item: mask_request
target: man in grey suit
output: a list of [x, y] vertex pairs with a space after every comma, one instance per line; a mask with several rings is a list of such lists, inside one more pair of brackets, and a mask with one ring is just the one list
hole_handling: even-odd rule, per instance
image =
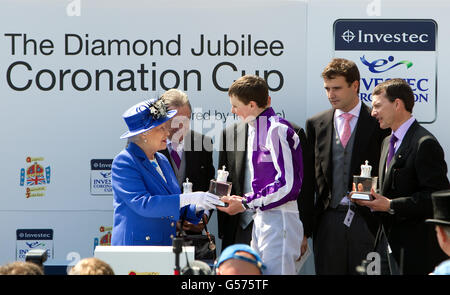
[[[161, 151], [169, 160], [174, 171], [181, 189], [183, 189], [182, 183], [188, 179], [193, 185], [193, 191], [208, 191], [210, 180], [214, 178], [215, 174], [215, 169], [213, 165], [212, 152], [212, 142], [211, 138], [189, 129], [191, 114], [191, 106], [187, 96], [184, 92], [176, 89], [170, 89], [163, 94], [162, 98], [169, 110], [177, 110], [176, 116], [172, 119], [169, 138], [168, 139], [167, 149]], [[197, 226], [185, 221], [184, 228], [187, 234], [197, 234], [201, 233], [204, 227], [203, 220]], [[210, 215], [212, 211], [206, 212], [206, 221], [210, 220]]]
[[320, 275], [325, 274], [357, 274], [356, 268], [373, 248], [374, 238], [378, 222], [366, 207], [356, 205], [349, 200], [348, 194], [352, 187], [352, 182], [353, 175], [361, 175], [360, 167], [367, 160], [373, 168], [372, 177], [377, 175], [380, 150], [382, 141], [389, 132], [381, 130], [376, 120], [370, 116], [370, 109], [360, 101], [358, 94], [360, 76], [359, 71], [355, 63], [345, 59], [335, 58], [327, 65], [322, 74], [325, 89], [332, 108], [318, 114], [307, 120], [306, 125], [306, 133], [308, 144], [312, 147], [314, 163], [314, 171], [305, 171], [304, 174], [312, 173], [315, 177], [316, 202], [314, 212], [314, 227], [313, 236], [316, 273]]

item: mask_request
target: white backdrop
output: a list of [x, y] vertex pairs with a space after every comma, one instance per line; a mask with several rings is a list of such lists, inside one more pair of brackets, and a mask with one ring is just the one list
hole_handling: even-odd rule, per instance
[[[436, 71], [438, 105], [435, 122], [426, 125], [439, 139], [445, 150], [447, 162], [450, 139], [444, 132], [450, 121], [445, 116], [445, 110], [450, 110], [449, 91], [445, 83], [450, 74], [450, 43], [446, 37], [450, 34], [450, 5], [444, 0], [416, 1], [328, 0], [292, 1], [267, 0], [223, 1], [200, 0], [196, 1], [175, 0], [169, 1], [115, 1], [7, 0], [2, 2], [0, 13], [0, 128], [4, 141], [1, 148], [3, 167], [0, 173], [2, 186], [0, 216], [2, 241], [0, 245], [0, 264], [15, 260], [18, 252], [34, 247], [52, 248], [51, 259], [72, 261], [74, 257], [88, 257], [93, 255], [94, 244], [108, 243], [108, 232], [112, 224], [112, 196], [91, 188], [91, 182], [108, 187], [108, 169], [92, 171], [91, 160], [112, 159], [126, 144], [118, 138], [127, 129], [120, 115], [129, 107], [139, 101], [162, 94], [168, 88], [175, 86], [180, 77], [178, 88], [187, 92], [195, 112], [191, 127], [209, 135], [218, 143], [218, 134], [225, 124], [229, 124], [234, 118], [223, 119], [230, 111], [227, 93], [217, 88], [225, 88], [245, 72], [267, 75], [275, 111], [303, 127], [307, 118], [330, 107], [324, 91], [320, 74], [331, 58], [337, 55], [334, 50], [333, 25], [337, 19], [432, 19], [438, 24], [436, 57], [439, 67]], [[102, 52], [100, 45], [110, 40], [128, 40], [132, 46], [129, 56], [123, 46], [119, 55], [113, 44], [111, 55], [94, 55]], [[197, 57], [201, 36], [211, 41], [211, 55], [206, 50]], [[112, 77], [112, 90], [105, 72], [96, 82], [96, 70], [110, 70]], [[16, 233], [29, 233], [30, 240], [18, 240]], [[33, 175], [27, 173], [30, 166], [42, 171]], [[210, 228], [217, 234], [215, 213]], [[52, 229], [52, 240], [40, 239]], [[220, 55], [215, 55], [218, 40], [221, 44]], [[155, 43], [153, 55], [149, 49], [151, 40]], [[225, 38], [228, 42], [228, 56], [224, 50]], [[164, 45], [161, 55], [158, 41]], [[213, 158], [217, 164], [217, 150]], [[202, 121], [209, 116], [213, 121]], [[86, 54], [86, 41], [89, 49]]]
[[[281, 115], [300, 121], [305, 120], [306, 66], [306, 4], [301, 2], [281, 1], [162, 1], [49, 1], [3, 1], [0, 16], [0, 91], [1, 95], [0, 106], [3, 111], [0, 124], [5, 142], [2, 146], [3, 161], [2, 178], [1, 234], [5, 237], [0, 245], [0, 264], [20, 258], [16, 254], [16, 243], [23, 253], [34, 247], [46, 247], [53, 250], [51, 259], [64, 261], [70, 253], [79, 253], [80, 257], [92, 256], [96, 237], [98, 244], [105, 233], [100, 233], [99, 228], [112, 226], [112, 195], [108, 194], [109, 180], [107, 159], [112, 159], [126, 144], [118, 137], [127, 129], [120, 115], [129, 107], [139, 101], [162, 94], [166, 89], [177, 86], [188, 94], [195, 112], [192, 128], [212, 136], [218, 144], [218, 136], [224, 125], [232, 122], [234, 118], [228, 117], [230, 106], [226, 90], [233, 81], [245, 73], [258, 73], [268, 79], [274, 106]], [[32, 237], [28, 240], [17, 240], [16, 232]], [[48, 240], [39, 239], [51, 229], [53, 234]], [[202, 37], [205, 44], [211, 44], [201, 52], [200, 48]], [[210, 226], [217, 233], [217, 223], [215, 218]], [[113, 40], [110, 53], [108, 46], [109, 40]], [[106, 72], [97, 79], [98, 71]]]

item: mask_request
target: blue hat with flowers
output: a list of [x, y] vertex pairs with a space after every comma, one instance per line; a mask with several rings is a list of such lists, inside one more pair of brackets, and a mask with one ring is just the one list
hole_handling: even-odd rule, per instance
[[[266, 267], [259, 255], [255, 250], [248, 245], [244, 244], [233, 244], [235, 245], [228, 246], [221, 254], [214, 267], [217, 268], [224, 262], [230, 259], [236, 259], [248, 262], [253, 264], [258, 267], [262, 274]], [[254, 259], [249, 258], [238, 253], [235, 253], [241, 251], [246, 252], [254, 256]]]
[[177, 111], [173, 110], [168, 111], [166, 106], [162, 100], [163, 99], [153, 99], [141, 102], [131, 107], [122, 115], [127, 125], [129, 130], [123, 134], [120, 138], [122, 139], [131, 137], [149, 130], [160, 125], [164, 123], [176, 115]]

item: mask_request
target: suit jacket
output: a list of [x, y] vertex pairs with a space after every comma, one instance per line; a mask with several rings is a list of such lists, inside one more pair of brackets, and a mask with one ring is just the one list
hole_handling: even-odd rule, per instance
[[[193, 183], [193, 191], [209, 191], [210, 179], [214, 179], [215, 175], [215, 169], [213, 165], [213, 160], [212, 155], [213, 147], [211, 138], [194, 131], [190, 130], [184, 140], [184, 146], [183, 157], [185, 157], [186, 162], [185, 177], [190, 179], [188, 180]], [[168, 149], [161, 151], [169, 160], [171, 158]], [[173, 164], [170, 160], [169, 164]]]
[[[308, 142], [313, 152], [313, 163], [315, 179], [315, 189], [317, 198], [314, 211], [314, 232], [316, 231], [320, 222], [322, 214], [330, 205], [333, 182], [332, 175], [332, 147], [334, 123], [334, 108], [320, 113], [307, 120], [306, 125], [306, 134]], [[353, 175], [360, 175], [361, 171], [360, 167], [367, 159], [372, 167], [372, 176], [377, 176], [378, 166], [382, 141], [388, 135], [389, 131], [380, 129], [377, 120], [370, 115], [370, 108], [362, 102], [360, 113], [354, 132], [355, 136], [353, 150], [351, 159], [350, 174], [348, 175], [349, 183], [348, 191], [351, 191], [353, 180]], [[378, 221], [367, 207], [357, 206], [356, 210], [365, 220], [371, 232], [375, 235], [378, 228]]]
[[381, 191], [381, 195], [393, 200], [391, 206], [396, 212], [392, 215], [383, 212], [382, 218], [389, 243], [397, 262], [400, 263], [401, 250], [403, 253], [403, 270], [405, 274], [429, 274], [439, 262], [443, 261], [446, 257], [439, 247], [436, 238], [434, 226], [424, 223], [425, 219], [433, 217], [433, 211], [431, 197], [432, 192], [449, 188], [449, 182], [447, 178], [447, 167], [444, 157], [444, 151], [435, 137], [415, 121], [409, 128], [398, 149], [386, 170], [386, 165], [391, 135], [384, 140], [380, 160], [379, 170]]
[[[218, 167], [226, 166], [226, 170], [229, 172], [228, 181], [232, 183], [231, 195], [236, 195], [243, 196], [244, 192], [244, 186], [245, 166], [247, 147], [247, 124], [243, 122], [238, 122], [223, 130], [220, 144]], [[241, 213], [234, 215], [229, 215], [226, 213], [218, 211], [218, 232], [219, 236], [222, 240], [222, 249], [225, 249], [226, 247], [235, 243], [235, 233], [238, 226]]]
[[[223, 130], [221, 140], [219, 156], [219, 167], [225, 165], [227, 170], [230, 173], [228, 179], [233, 184], [231, 194], [242, 196], [244, 195], [245, 168], [247, 149], [248, 127], [246, 123], [239, 122]], [[310, 236], [312, 229], [312, 212], [314, 201], [313, 180], [313, 176], [304, 174], [301, 191], [297, 200], [300, 216], [302, 221], [305, 235]], [[239, 225], [240, 214], [233, 215], [231, 216], [225, 213], [218, 211], [218, 230], [219, 236], [222, 240], [222, 249], [235, 243], [235, 235], [236, 229]], [[304, 170], [313, 170], [309, 168], [304, 167], [311, 167], [312, 163], [310, 155], [312, 150], [307, 146], [305, 131], [297, 125], [290, 123], [299, 136], [303, 157]]]
[[111, 245], [172, 245], [172, 239], [176, 233], [176, 223], [180, 216], [185, 215], [187, 220], [193, 223], [198, 223], [203, 212], [199, 212], [197, 217], [194, 204], [180, 208], [180, 189], [172, 169], [166, 157], [159, 153], [154, 155], [167, 181], [167, 183], [149, 161], [144, 152], [135, 143], [130, 143], [127, 148], [116, 156], [112, 164], [112, 186], [114, 197], [114, 218]]

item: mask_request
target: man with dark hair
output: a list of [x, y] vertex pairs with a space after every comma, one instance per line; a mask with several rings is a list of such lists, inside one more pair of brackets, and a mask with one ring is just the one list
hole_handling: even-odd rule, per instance
[[[221, 150], [219, 154], [219, 167], [226, 166], [230, 173], [229, 180], [233, 182], [232, 194], [241, 195], [250, 190], [251, 182], [251, 175], [249, 175], [247, 160], [248, 127], [247, 122], [243, 120], [223, 130], [221, 144]], [[218, 211], [219, 236], [221, 237], [223, 248], [236, 243], [241, 243], [250, 244], [252, 233], [253, 220], [251, 211], [247, 211], [232, 216]], [[237, 79], [231, 86], [228, 91], [229, 97], [235, 96], [240, 98], [244, 105], [249, 105], [252, 100], [258, 107], [263, 108], [270, 104], [270, 97], [266, 83], [262, 78], [256, 79], [248, 75], [246, 79]], [[303, 224], [305, 236], [302, 246], [302, 254], [307, 250], [307, 238], [312, 236], [312, 210], [314, 201], [313, 190], [313, 184], [312, 174], [304, 175], [303, 181], [303, 185], [297, 200], [301, 219]], [[310, 149], [307, 145], [306, 135], [304, 129], [291, 122], [290, 123], [299, 137], [302, 150], [303, 162], [304, 167], [309, 170], [312, 166]]]
[[299, 137], [292, 128], [291, 124], [284, 119], [277, 116], [270, 106], [271, 102], [266, 81], [258, 76], [246, 75], [235, 81], [230, 87], [229, 96], [232, 112], [240, 117], [248, 126], [248, 136], [245, 161], [247, 165], [248, 177], [244, 183], [244, 196], [226, 196], [221, 199], [230, 206], [217, 208], [222, 211], [231, 215], [248, 211], [254, 212], [251, 247], [255, 249], [267, 266], [267, 274], [297, 274], [296, 261], [301, 256], [301, 245], [303, 238], [303, 227], [299, 215], [297, 200], [302, 185], [303, 173], [302, 151]]
[[348, 199], [348, 192], [351, 191], [353, 175], [360, 175], [360, 168], [367, 160], [373, 167], [373, 176], [377, 175], [381, 142], [388, 133], [381, 130], [375, 119], [370, 116], [370, 108], [360, 101], [359, 96], [360, 75], [356, 64], [352, 61], [340, 58], [335, 58], [327, 65], [322, 74], [325, 89], [332, 108], [318, 114], [307, 120], [306, 125], [306, 134], [308, 142], [313, 151], [314, 171], [305, 171], [305, 175], [309, 173], [315, 175], [316, 202], [314, 212], [314, 229], [313, 236], [316, 273], [320, 275], [337, 274], [357, 274], [356, 268], [373, 248], [374, 237], [378, 223], [367, 208], [355, 205]]
[[[248, 125], [245, 121], [240, 121], [224, 129], [221, 138], [221, 148], [219, 154], [219, 167], [225, 166], [229, 173], [228, 180], [233, 183], [231, 194], [240, 196], [249, 191], [251, 186], [251, 177], [248, 167]], [[308, 145], [304, 129], [295, 124], [290, 122], [296, 133], [299, 137], [302, 151], [302, 159], [304, 170], [312, 172], [303, 175], [302, 186], [301, 190], [297, 199], [298, 208], [303, 226], [304, 230], [304, 238], [302, 242], [301, 255], [305, 253], [308, 247], [307, 239], [312, 237], [314, 197], [314, 183], [312, 151]], [[252, 235], [253, 221], [253, 212], [247, 211], [233, 215], [229, 215], [221, 211], [217, 211], [218, 217], [218, 228], [219, 236], [222, 240], [222, 249], [237, 243], [242, 243], [250, 245]], [[236, 92], [235, 88], [230, 88], [232, 92]]]
[[257, 76], [248, 75], [235, 81], [230, 87], [228, 91], [228, 95], [230, 98], [235, 97], [239, 97], [239, 100], [245, 105], [249, 105], [252, 100], [258, 108], [265, 108], [269, 103], [270, 97], [268, 92], [268, 88], [265, 80]]
[[433, 216], [431, 193], [440, 190], [448, 189], [447, 168], [443, 150], [436, 138], [416, 121], [412, 114], [414, 103], [414, 94], [408, 83], [402, 79], [391, 79], [376, 86], [372, 95], [372, 116], [377, 119], [381, 128], [392, 130], [392, 134], [383, 141], [379, 165], [379, 174], [380, 194], [372, 191], [374, 199], [370, 201], [357, 201], [358, 204], [366, 206], [375, 211], [382, 212], [382, 225], [379, 233], [381, 239], [385, 234], [396, 261], [404, 274], [429, 274], [437, 263], [445, 259], [444, 253], [440, 250], [435, 238], [433, 228], [423, 221]]

